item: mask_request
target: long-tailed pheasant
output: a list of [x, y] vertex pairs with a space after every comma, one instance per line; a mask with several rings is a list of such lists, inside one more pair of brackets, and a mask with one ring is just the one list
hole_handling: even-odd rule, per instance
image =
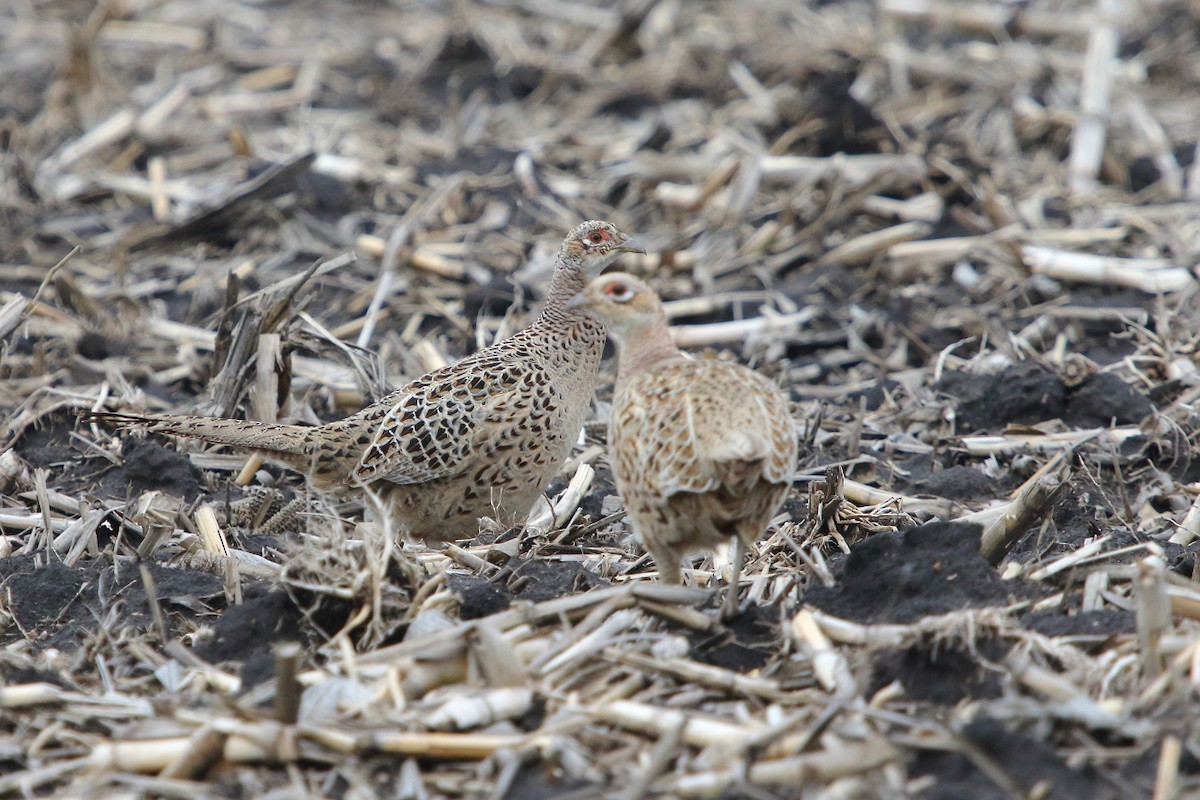
[[304, 473], [317, 490], [336, 492], [361, 489], [378, 500], [386, 517], [409, 535], [432, 543], [477, 535], [479, 517], [491, 517], [509, 525], [528, 511], [568, 456], [588, 412], [605, 340], [604, 325], [584, 308], [570, 307], [567, 302], [622, 253], [645, 252], [636, 241], [607, 221], [586, 221], [569, 233], [560, 249], [542, 312], [535, 322], [511, 337], [421, 377], [347, 418], [317, 427], [193, 416], [95, 412], [89, 419], [260, 451], [271, 461]]

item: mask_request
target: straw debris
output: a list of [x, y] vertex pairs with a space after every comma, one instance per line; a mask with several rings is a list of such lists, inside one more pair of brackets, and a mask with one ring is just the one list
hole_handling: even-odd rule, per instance
[[[1192, 4], [1120, 0], [755, 2], [696, 0], [210, 4], [163, 2], [9, 3], [0, 8], [0, 679], [0, 795], [475, 797], [1189, 797], [1200, 792], [1194, 707], [1200, 660], [1200, 301], [1200, 100]], [[788, 390], [802, 447], [793, 495], [749, 555], [741, 578], [743, 613], [722, 623], [714, 603], [727, 559], [694, 558], [684, 586], [659, 586], [616, 497], [603, 443], [613, 373], [606, 366], [583, 441], [527, 525], [428, 550], [384, 529], [362, 499], [325, 497], [249, 454], [79, 422], [90, 410], [176, 411], [311, 425], [346, 415], [419, 374], [511, 334], [535, 314], [562, 232], [586, 218], [617, 219], [649, 252], [622, 263], [661, 292], [681, 347], [754, 365]]]

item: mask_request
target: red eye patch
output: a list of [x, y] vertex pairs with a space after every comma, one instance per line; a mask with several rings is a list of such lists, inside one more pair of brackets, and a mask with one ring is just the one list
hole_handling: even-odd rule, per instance
[[611, 235], [606, 231], [598, 230], [593, 232], [587, 237], [590, 242], [594, 244], [598, 244], [610, 239]]
[[605, 294], [615, 297], [623, 296], [628, 294], [628, 287], [624, 284], [619, 282], [615, 282], [608, 285], [605, 290]]

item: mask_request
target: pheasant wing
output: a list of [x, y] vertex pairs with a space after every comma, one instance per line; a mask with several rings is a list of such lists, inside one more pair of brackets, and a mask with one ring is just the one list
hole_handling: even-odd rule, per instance
[[428, 374], [390, 396], [386, 412], [380, 415], [363, 455], [351, 475], [351, 481], [364, 483], [381, 480], [403, 484], [415, 484], [459, 475], [480, 459], [494, 457], [507, 448], [519, 447], [529, 422], [546, 399], [536, 394], [545, 382], [540, 366], [531, 362], [494, 357], [463, 362]]
[[701, 493], [716, 487], [717, 481], [709, 465], [699, 452], [697, 407], [688, 391], [688, 376], [676, 370], [654, 370], [639, 374], [624, 388], [619, 402], [615, 404], [612, 431], [617, 473], [656, 495], [665, 498], [681, 492]]
[[787, 483], [792, 477], [796, 455], [795, 429], [785, 400], [771, 381], [738, 365], [713, 361], [681, 361], [639, 376], [626, 387], [621, 417], [615, 420], [614, 432], [630, 451], [627, 460], [636, 464], [643, 480], [664, 498], [675, 494], [709, 492], [746, 471], [735, 464], [750, 465], [771, 483]]

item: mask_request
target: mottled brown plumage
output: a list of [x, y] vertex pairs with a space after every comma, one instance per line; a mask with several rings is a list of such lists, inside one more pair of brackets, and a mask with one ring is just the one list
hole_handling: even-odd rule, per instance
[[646, 284], [631, 275], [612, 273], [597, 278], [569, 305], [589, 309], [606, 323], [619, 344], [619, 361], [608, 443], [616, 483], [639, 537], [655, 559], [662, 581], [679, 583], [681, 558], [692, 551], [712, 549], [734, 537], [737, 544], [732, 585], [727, 595], [726, 614], [736, 609], [736, 583], [746, 545], [760, 538], [790, 488], [797, 451], [795, 428], [784, 397], [775, 384], [744, 366], [723, 361], [688, 358], [674, 345], [659, 298]]
[[645, 251], [611, 223], [589, 220], [572, 231], [560, 249], [542, 314], [534, 323], [513, 336], [446, 367], [427, 374], [346, 419], [315, 427], [178, 415], [94, 414], [95, 419], [264, 452], [266, 458], [306, 474], [315, 488], [325, 491], [366, 490], [382, 500], [385, 513], [409, 534], [433, 542], [475, 536], [479, 517], [488, 516], [509, 524], [528, 511], [570, 453], [588, 410], [605, 338], [604, 326], [586, 310], [568, 307], [568, 301], [621, 253]]

